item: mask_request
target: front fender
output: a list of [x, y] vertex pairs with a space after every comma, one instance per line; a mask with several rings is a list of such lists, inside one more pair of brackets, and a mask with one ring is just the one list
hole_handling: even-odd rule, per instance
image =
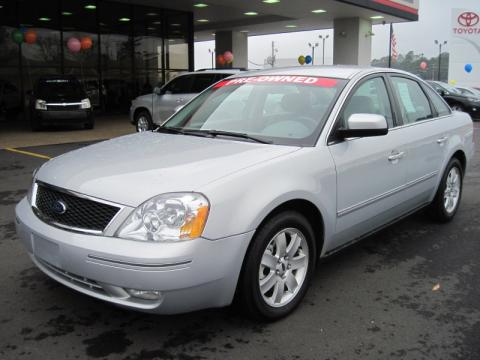
[[325, 244], [335, 230], [336, 208], [336, 174], [332, 158], [326, 147], [317, 148], [304, 148], [300, 150], [251, 167], [206, 185], [199, 190], [209, 198], [211, 207], [209, 216], [203, 236], [210, 239], [217, 239], [254, 230], [258, 228], [261, 223], [273, 210], [287, 201], [300, 199], [309, 201], [315, 205], [322, 215], [324, 222]]

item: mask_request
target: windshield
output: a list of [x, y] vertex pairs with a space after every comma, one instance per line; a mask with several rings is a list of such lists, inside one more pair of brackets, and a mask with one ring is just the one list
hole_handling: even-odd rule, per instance
[[298, 76], [254, 76], [221, 81], [200, 95], [173, 116], [163, 127], [181, 129], [188, 133], [188, 130], [203, 131], [207, 132], [218, 131], [248, 135], [269, 143], [300, 146], [314, 146], [332, 106], [347, 81], [342, 79]]
[[54, 93], [56, 97], [63, 98], [81, 98], [85, 96], [83, 89], [79, 81], [75, 79], [48, 79], [44, 80], [40, 80], [38, 84], [38, 97], [48, 97], [53, 95]]

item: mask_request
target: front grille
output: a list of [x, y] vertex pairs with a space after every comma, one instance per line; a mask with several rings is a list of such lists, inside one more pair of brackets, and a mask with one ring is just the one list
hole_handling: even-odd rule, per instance
[[69, 228], [99, 232], [103, 231], [120, 209], [119, 207], [114, 206], [85, 198], [37, 183], [37, 188], [35, 205], [40, 218], [49, 223]]
[[89, 290], [91, 290], [100, 293], [105, 293], [104, 289], [94, 280], [79, 276], [75, 274], [66, 271], [38, 258], [35, 259], [47, 270], [51, 272], [65, 280], [73, 284]]
[[48, 105], [47, 103], [47, 110], [56, 111], [75, 110], [76, 110], [80, 109], [80, 105], [76, 104], [57, 105]]

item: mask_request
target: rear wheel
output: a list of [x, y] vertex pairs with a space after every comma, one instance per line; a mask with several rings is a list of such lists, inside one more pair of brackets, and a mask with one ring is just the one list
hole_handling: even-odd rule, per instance
[[458, 209], [460, 202], [462, 193], [463, 181], [463, 168], [459, 160], [455, 158], [452, 158], [447, 167], [441, 181], [434, 200], [430, 206], [430, 212], [435, 219], [441, 222], [447, 222], [452, 220]]
[[150, 114], [146, 111], [142, 111], [138, 112], [135, 118], [135, 120], [136, 128], [137, 132], [141, 132], [148, 131], [153, 129], [153, 123]]
[[302, 215], [293, 211], [288, 211], [279, 214], [267, 221], [256, 234], [251, 247], [246, 257], [243, 271], [239, 284], [239, 295], [244, 309], [253, 317], [268, 320], [277, 320], [289, 314], [299, 305], [306, 292], [315, 267], [316, 257], [316, 250], [313, 230], [307, 219]]

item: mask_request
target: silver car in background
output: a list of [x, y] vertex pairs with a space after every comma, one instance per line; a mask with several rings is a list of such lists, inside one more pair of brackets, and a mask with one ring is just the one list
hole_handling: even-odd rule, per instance
[[152, 94], [148, 94], [140, 96], [133, 100], [130, 109], [130, 120], [138, 132], [151, 130], [160, 125], [180, 108], [198, 94], [213, 84], [225, 78], [234, 74], [238, 74], [241, 70], [233, 69], [224, 69], [222, 70], [203, 70], [182, 74], [176, 77], [161, 87], [155, 87]]
[[61, 283], [82, 293], [122, 306], [148, 312], [169, 314], [230, 305], [236, 295], [246, 312], [256, 317], [272, 320], [286, 316], [300, 303], [307, 290], [319, 258], [323, 258], [424, 207], [440, 222], [448, 222], [456, 215], [461, 199], [463, 177], [474, 152], [473, 127], [469, 114], [452, 111], [441, 97], [427, 84], [415, 76], [397, 70], [349, 67], [304, 67], [245, 73], [220, 81], [192, 100], [155, 131], [129, 135], [100, 143], [67, 153], [45, 163], [34, 175], [31, 191], [16, 207], [17, 231], [33, 262], [46, 274]]

